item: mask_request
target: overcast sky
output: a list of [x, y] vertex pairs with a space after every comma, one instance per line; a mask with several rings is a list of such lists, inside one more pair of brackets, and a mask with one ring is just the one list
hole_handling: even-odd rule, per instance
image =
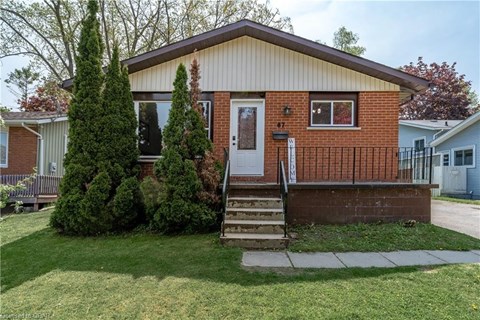
[[[332, 1], [310, 0], [271, 0], [272, 6], [279, 8], [282, 15], [291, 17], [295, 34], [308, 39], [321, 41], [331, 45], [334, 32], [342, 25], [360, 36], [359, 44], [368, 49], [363, 57], [395, 68], [416, 61], [421, 55], [427, 63], [445, 61], [450, 64], [457, 62], [456, 68], [459, 73], [466, 75], [466, 79], [471, 81], [475, 91], [480, 92], [480, 0], [466, 1]], [[15, 99], [6, 88], [4, 80], [9, 72], [28, 64], [28, 59], [15, 57], [1, 60], [1, 82], [0, 100], [2, 104], [12, 107], [16, 106]]]

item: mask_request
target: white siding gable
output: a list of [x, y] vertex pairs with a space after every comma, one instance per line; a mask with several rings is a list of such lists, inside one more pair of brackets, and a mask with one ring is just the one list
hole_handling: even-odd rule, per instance
[[[235, 91], [239, 92], [252, 91], [399, 91], [399, 86], [358, 72], [323, 61], [303, 54], [258, 40], [247, 36], [238, 38], [197, 52], [197, 58], [200, 64], [201, 75], [200, 86], [203, 91]], [[129, 75], [132, 91], [139, 92], [172, 92], [176, 69], [180, 63], [184, 63], [188, 69], [193, 58], [193, 53]]]

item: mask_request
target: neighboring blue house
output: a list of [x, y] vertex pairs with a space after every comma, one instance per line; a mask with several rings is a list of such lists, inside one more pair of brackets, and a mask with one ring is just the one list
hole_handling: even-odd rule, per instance
[[410, 148], [415, 147], [416, 150], [421, 150], [425, 147], [428, 147], [431, 141], [450, 130], [461, 122], [461, 120], [399, 120], [399, 147], [404, 148]]
[[[455, 182], [456, 177], [461, 175], [462, 171], [466, 171], [466, 190], [462, 191], [460, 187], [459, 192], [451, 192], [458, 195], [462, 195], [475, 199], [480, 199], [480, 111], [462, 122], [444, 134], [436, 138], [430, 145], [435, 148], [435, 154], [440, 154], [442, 167], [450, 167], [443, 170], [443, 184], [448, 183]], [[445, 194], [451, 193], [441, 190]], [[445, 173], [450, 174], [449, 176], [445, 176]]]

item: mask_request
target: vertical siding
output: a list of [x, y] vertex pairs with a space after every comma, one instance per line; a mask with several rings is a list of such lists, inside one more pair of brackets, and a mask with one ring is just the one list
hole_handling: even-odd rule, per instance
[[413, 140], [423, 138], [421, 137], [426, 137], [426, 142], [427, 146], [433, 139], [434, 134], [441, 130], [431, 130], [419, 128], [403, 125], [399, 125], [399, 147], [413, 147]]
[[[44, 124], [41, 125], [40, 132], [42, 134], [44, 141], [44, 173], [50, 175], [63, 176], [64, 172], [63, 161], [66, 148], [65, 143], [66, 143], [65, 136], [68, 132], [68, 121], [59, 121], [61, 122], [56, 122]], [[52, 173], [48, 170], [50, 170], [49, 165], [52, 162], [56, 162], [57, 166], [57, 173]]]
[[[201, 88], [205, 91], [398, 91], [400, 86], [372, 77], [287, 49], [245, 36], [198, 52], [197, 56], [199, 60], [202, 76], [200, 82]], [[129, 75], [133, 91], [147, 91], [151, 92], [172, 91], [172, 85], [178, 64], [183, 63], [188, 67], [193, 59], [193, 53]]]

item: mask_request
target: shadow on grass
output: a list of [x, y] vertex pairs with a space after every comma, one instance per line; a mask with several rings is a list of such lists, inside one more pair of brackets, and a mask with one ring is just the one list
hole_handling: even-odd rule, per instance
[[233, 283], [245, 286], [252, 286], [273, 283], [290, 283], [306, 281], [325, 281], [342, 279], [372, 277], [390, 274], [413, 272], [418, 268], [370, 269], [350, 269], [307, 271], [286, 275], [270, 272], [250, 272], [241, 268], [240, 263], [242, 253], [240, 249], [223, 247], [219, 243], [218, 234], [178, 236], [171, 237], [148, 234], [129, 234], [121, 236], [90, 238], [65, 237], [57, 234], [51, 229], [46, 228], [1, 247], [1, 273], [2, 293], [27, 281], [32, 280], [53, 270], [74, 271], [106, 272], [131, 275], [135, 278], [147, 276], [155, 276], [160, 280], [166, 277], [178, 277], [199, 279], [216, 282]]

